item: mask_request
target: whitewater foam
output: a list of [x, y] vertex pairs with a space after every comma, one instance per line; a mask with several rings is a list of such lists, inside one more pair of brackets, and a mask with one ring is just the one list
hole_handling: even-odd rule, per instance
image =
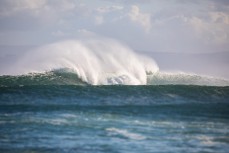
[[229, 81], [225, 79], [212, 77], [209, 76], [199, 75], [191, 73], [177, 72], [173, 73], [163, 72], [156, 72], [156, 73], [149, 75], [147, 75], [147, 84], [154, 85], [189, 85], [214, 86], [229, 86]]
[[129, 139], [138, 140], [142, 140], [146, 139], [146, 137], [137, 133], [133, 133], [123, 129], [114, 128], [112, 127], [113, 128], [108, 128], [105, 130], [111, 132], [111, 134], [115, 134], [116, 136], [116, 134], [121, 135]]
[[19, 75], [31, 73], [43, 73], [62, 69], [74, 72], [83, 82], [87, 82], [88, 84], [97, 85], [121, 84], [128, 85], [143, 85], [147, 83], [147, 76], [146, 72], [151, 73], [156, 73], [159, 69], [157, 65], [153, 59], [135, 53], [129, 48], [125, 46], [114, 40], [106, 39], [101, 40], [90, 40], [84, 41], [76, 40], [72, 40], [51, 44], [30, 52], [29, 52], [16, 63], [12, 68], [8, 70], [6, 74], [11, 75]]

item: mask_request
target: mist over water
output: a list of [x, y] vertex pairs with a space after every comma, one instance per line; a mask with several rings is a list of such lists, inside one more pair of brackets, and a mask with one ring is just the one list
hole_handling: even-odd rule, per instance
[[146, 73], [153, 73], [158, 71], [158, 67], [154, 60], [150, 58], [134, 53], [131, 49], [113, 40], [104, 39], [102, 40], [91, 40], [83, 41], [73, 40], [61, 42], [45, 46], [28, 53], [23, 57], [14, 65], [6, 71], [6, 74], [13, 75], [19, 75], [31, 73], [42, 73], [55, 70], [59, 71], [72, 72], [76, 73], [81, 80], [93, 85], [104, 84], [134, 84], [132, 85], [146, 84]]

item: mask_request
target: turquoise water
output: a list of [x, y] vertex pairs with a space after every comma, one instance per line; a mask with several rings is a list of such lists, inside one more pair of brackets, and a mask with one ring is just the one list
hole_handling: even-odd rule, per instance
[[6, 80], [1, 82], [0, 95], [0, 152], [12, 153], [17, 152], [21, 153], [38, 152], [46, 153], [50, 152], [69, 153], [73, 152], [92, 153], [119, 153], [149, 153], [153, 152], [160, 153], [182, 153], [186, 152], [195, 153], [227, 153], [229, 149], [229, 87], [206, 86], [184, 85], [159, 85], [137, 86], [104, 86], [76, 85], [27, 85], [29, 84], [7, 86]]

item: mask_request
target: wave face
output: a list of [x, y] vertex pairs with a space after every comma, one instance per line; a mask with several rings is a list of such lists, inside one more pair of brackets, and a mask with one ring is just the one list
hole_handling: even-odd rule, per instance
[[[19, 62], [12, 66], [12, 69], [9, 69], [6, 74], [13, 75], [19, 75], [31, 73], [35, 74], [40, 73], [44, 73], [41, 75], [34, 75], [40, 77], [48, 77], [52, 78], [54, 76], [49, 76], [50, 72], [62, 70], [66, 70], [76, 74], [76, 78], [80, 78], [82, 81], [92, 85], [106, 85], [113, 84], [136, 85], [143, 85], [147, 83], [146, 73], [153, 73], [158, 71], [158, 67], [154, 60], [144, 56], [136, 54], [132, 50], [125, 46], [113, 40], [107, 39], [102, 40], [96, 40], [78, 41], [74, 40], [57, 43], [49, 45], [28, 53], [22, 58], [21, 58]], [[32, 76], [27, 76], [28, 79]]]
[[58, 70], [42, 73], [32, 73], [24, 75], [12, 76], [0, 76], [0, 87], [14, 86], [20, 86], [39, 85], [86, 85], [87, 83], [81, 80], [76, 73], [71, 72], [64, 69], [60, 69]]
[[[69, 69], [57, 69], [59, 70], [55, 70], [43, 73], [32, 73], [24, 75], [12, 76], [0, 76], [0, 87], [15, 86], [41, 85], [91, 85], [91, 84], [85, 81], [80, 78], [77, 73]], [[175, 74], [169, 73], [157, 72], [155, 73], [146, 75], [147, 80], [146, 85], [188, 85], [211, 86], [229, 86], [229, 81], [227, 80], [220, 79], [216, 78], [197, 75], [192, 74], [178, 73], [173, 73]], [[124, 76], [116, 76], [105, 78], [106, 79], [105, 84], [99, 84], [102, 85], [109, 85], [126, 83], [125, 80], [130, 79], [126, 76], [122, 75]]]

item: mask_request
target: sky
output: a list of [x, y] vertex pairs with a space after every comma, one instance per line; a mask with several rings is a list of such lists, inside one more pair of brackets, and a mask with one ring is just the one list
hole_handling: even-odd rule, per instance
[[20, 59], [24, 52], [31, 51], [39, 47], [58, 42], [69, 40], [81, 40], [91, 38], [95, 39], [104, 38], [114, 39], [129, 47], [136, 52], [141, 52], [148, 55], [154, 59], [158, 65], [161, 71], [178, 71], [225, 78], [229, 80], [229, 0], [0, 0], [0, 74], [4, 74], [5, 70], [16, 61]]
[[80, 39], [84, 37], [88, 37], [101, 36], [116, 39], [128, 45], [133, 49], [138, 51], [155, 52], [201, 53], [224, 52], [229, 52], [229, 0], [136, 0], [47, 0], [0, 0], [0, 46], [40, 46], [54, 42], [69, 39]]

